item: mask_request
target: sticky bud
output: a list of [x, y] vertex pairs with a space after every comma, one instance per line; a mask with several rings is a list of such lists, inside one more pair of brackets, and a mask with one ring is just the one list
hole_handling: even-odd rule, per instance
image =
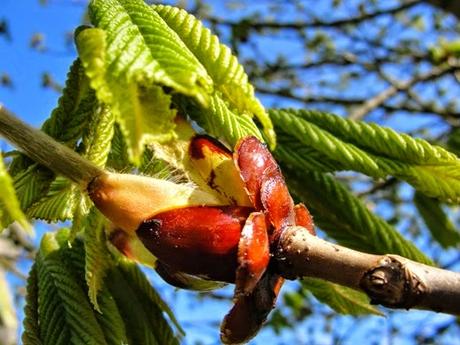
[[220, 206], [222, 203], [217, 196], [204, 191], [195, 186], [186, 184], [176, 184], [170, 181], [135, 175], [127, 174], [108, 173], [97, 177], [88, 185], [88, 194], [96, 206], [116, 227], [128, 233], [134, 233], [141, 222], [161, 212], [185, 207], [206, 205], [211, 206]]

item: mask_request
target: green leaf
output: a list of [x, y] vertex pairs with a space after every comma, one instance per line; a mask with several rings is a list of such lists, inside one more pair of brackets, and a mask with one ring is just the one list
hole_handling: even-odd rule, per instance
[[98, 295], [98, 304], [101, 312], [96, 314], [96, 317], [104, 333], [107, 345], [128, 345], [129, 343], [127, 335], [126, 327], [116, 303], [113, 297], [107, 289], [103, 289]]
[[[391, 129], [372, 124], [345, 119], [331, 114], [316, 111], [290, 110], [271, 110], [270, 114], [278, 130], [297, 139], [299, 143], [315, 150], [327, 158], [328, 163], [336, 162], [336, 170], [354, 170], [377, 178], [381, 178], [390, 175], [403, 179], [428, 196], [435, 197], [448, 202], [460, 202], [460, 161], [455, 155], [440, 147], [432, 145], [421, 139], [414, 139], [407, 135], [397, 133]], [[292, 162], [294, 158], [290, 159], [284, 155], [284, 159]], [[289, 145], [283, 152], [289, 151]]]
[[171, 108], [171, 96], [164, 93], [162, 88], [137, 79], [130, 81], [125, 78], [117, 80], [114, 74], [109, 75], [105, 73], [105, 67], [99, 65], [104, 63], [105, 53], [105, 32], [100, 29], [87, 29], [80, 32], [77, 37], [80, 55], [91, 82], [92, 87], [96, 89], [99, 99], [110, 106], [125, 137], [129, 154], [133, 160], [138, 161], [143, 149], [144, 144], [150, 141], [164, 141], [172, 138], [176, 111]]
[[242, 65], [238, 63], [237, 57], [233, 55], [230, 49], [226, 46], [220, 43], [218, 37], [212, 34], [210, 30], [204, 27], [203, 24], [192, 15], [183, 10], [176, 7], [160, 5], [153, 5], [154, 10], [160, 15], [170, 28], [174, 30], [185, 44], [203, 65], [212, 79], [216, 89], [222, 93], [222, 98], [229, 103], [230, 107], [235, 109], [239, 113], [248, 115], [255, 114], [262, 124], [268, 141], [271, 147], [275, 145], [275, 135], [271, 121], [267, 115], [264, 108], [260, 102], [255, 96], [253, 87], [250, 83]]
[[94, 207], [88, 216], [84, 225], [83, 225], [85, 236], [85, 277], [88, 288], [88, 292], [89, 298], [95, 309], [101, 312], [101, 309], [98, 303], [98, 293], [103, 287], [104, 279], [109, 268], [113, 266], [113, 261], [110, 253], [106, 245], [105, 228], [107, 224], [105, 219]]
[[328, 305], [337, 312], [341, 314], [356, 315], [354, 316], [373, 314], [382, 316], [383, 314], [375, 307], [369, 304], [369, 298], [364, 293], [336, 284], [315, 278], [306, 278], [302, 280], [302, 286], [310, 291], [319, 301]]
[[46, 195], [55, 175], [47, 169], [43, 168], [37, 164], [33, 164], [24, 170], [20, 171], [13, 177], [14, 181], [14, 186], [22, 209], [26, 210], [35, 202]]
[[[44, 132], [73, 149], [77, 149], [77, 145], [82, 138], [83, 134], [91, 121], [92, 116], [99, 106], [94, 92], [89, 88], [89, 82], [84, 73], [79, 60], [77, 58], [71, 66], [67, 76], [66, 84], [61, 97], [59, 98], [58, 105], [53, 111], [49, 119], [43, 124], [42, 129]], [[10, 170], [14, 179], [14, 184], [22, 209], [26, 210], [33, 204], [44, 197], [47, 193], [55, 176], [51, 171], [37, 164], [32, 161], [22, 154], [18, 154], [11, 164]]]
[[109, 272], [106, 282], [111, 294], [114, 298], [122, 316], [125, 321], [128, 338], [132, 344], [156, 344], [160, 345], [179, 344], [179, 338], [175, 336], [173, 331], [164, 317], [163, 311], [135, 282], [130, 270], [127, 271], [122, 265], [119, 269], [114, 269]]
[[177, 92], [195, 97], [201, 101], [205, 101], [212, 88], [212, 81], [204, 68], [176, 34], [152, 8], [140, 0], [92, 0], [89, 6], [89, 14], [93, 25], [105, 31], [107, 39], [106, 67], [111, 77], [116, 78], [120, 81], [124, 78], [129, 82], [138, 81], [142, 79], [147, 80], [151, 83], [161, 84], [170, 87]]
[[138, 266], [131, 263], [120, 263], [120, 269], [124, 272], [125, 276], [129, 276], [130, 280], [143, 295], [147, 296], [148, 300], [152, 303], [159, 307], [169, 318], [175, 327], [181, 337], [185, 334], [174, 314], [167, 304], [163, 301], [161, 297], [152, 286], [146, 277], [139, 268]]
[[297, 166], [306, 170], [326, 172], [331, 172], [339, 169], [339, 163], [332, 160], [328, 157], [320, 152], [309, 146], [304, 145], [295, 138], [280, 131], [277, 134], [277, 140], [278, 144], [274, 153], [277, 158], [287, 164]]
[[252, 135], [260, 139], [259, 140], [263, 141], [262, 135], [250, 116], [246, 114], [240, 114], [229, 106], [225, 100], [216, 92], [210, 99], [210, 105], [207, 109], [188, 107], [184, 111], [195, 120], [211, 135], [228, 143], [230, 147], [234, 147], [240, 138]]
[[8, 173], [4, 164], [2, 156], [0, 152], [0, 190], [2, 191], [0, 194], [0, 233], [5, 226], [9, 225], [10, 222], [14, 221], [18, 221], [21, 226], [30, 233], [32, 233], [32, 229], [25, 216], [21, 209], [20, 204], [16, 196], [16, 192], [14, 188], [12, 179]]
[[[97, 299], [99, 310], [95, 315], [98, 322], [103, 331], [107, 345], [120, 345], [129, 344], [126, 333], [125, 325], [113, 297], [110, 293], [105, 284], [103, 284], [102, 288], [97, 295]], [[87, 243], [91, 239], [87, 239], [84, 243], [78, 239], [73, 242], [71, 248], [67, 247], [63, 249], [63, 254], [66, 258], [66, 260], [72, 267], [80, 286], [87, 287], [86, 274], [87, 259], [88, 255], [87, 251], [90, 245], [91, 244]], [[92, 211], [91, 215], [94, 221], [94, 216], [97, 212]], [[68, 234], [64, 236], [64, 243], [66, 238], [71, 239]], [[88, 295], [91, 293], [88, 289]]]
[[57, 177], [51, 184], [48, 193], [41, 199], [30, 207], [27, 211], [28, 216], [32, 218], [41, 219], [51, 222], [63, 221], [72, 219], [77, 203], [81, 201], [83, 197], [79, 188], [63, 177]]
[[460, 234], [454, 225], [449, 219], [438, 200], [426, 196], [421, 193], [416, 192], [414, 195], [414, 203], [419, 213], [423, 219], [433, 238], [440, 243], [443, 248], [447, 248], [455, 246], [460, 243]]
[[31, 267], [27, 281], [24, 312], [24, 318], [23, 323], [24, 331], [22, 335], [22, 341], [24, 345], [42, 345], [41, 339], [40, 332], [38, 304], [38, 286], [37, 269], [37, 265], [35, 262]]
[[292, 193], [309, 208], [313, 215], [315, 223], [330, 236], [344, 246], [369, 253], [384, 254], [398, 254], [407, 258], [427, 264], [432, 264], [431, 260], [428, 258], [409, 241], [404, 238], [399, 232], [381, 218], [371, 212], [360, 199], [355, 196], [344, 186], [329, 175], [320, 173], [286, 168], [284, 170], [287, 182]]
[[82, 138], [82, 155], [101, 168], [105, 167], [111, 148], [111, 143], [114, 133], [114, 118], [112, 114], [106, 106], [102, 106], [94, 112], [92, 117]]
[[[74, 276], [73, 269], [67, 265], [67, 260], [60, 250], [50, 251], [47, 249], [39, 255], [37, 262], [38, 286], [38, 294], [40, 329], [40, 333], [43, 343], [48, 344], [106, 344], [104, 335], [96, 319], [90, 304], [85, 293]], [[49, 248], [50, 244], [44, 244]]]
[[126, 141], [120, 128], [118, 124], [115, 124], [114, 128], [114, 132], [111, 144], [110, 152], [108, 156], [106, 166], [113, 170], [126, 172], [126, 171], [131, 169], [131, 166], [129, 162], [128, 147]]
[[13, 344], [17, 342], [16, 335], [18, 326], [18, 322], [15, 309], [15, 306], [13, 302], [13, 297], [10, 289], [8, 286], [4, 270], [0, 266], [0, 333], [2, 334], [2, 338], [0, 341], [2, 344], [9, 345]]

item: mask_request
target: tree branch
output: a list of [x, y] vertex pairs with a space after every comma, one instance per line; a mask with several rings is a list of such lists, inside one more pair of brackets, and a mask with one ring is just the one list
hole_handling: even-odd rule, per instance
[[388, 87], [373, 97], [367, 100], [359, 107], [349, 114], [348, 118], [355, 120], [361, 120], [366, 114], [379, 107], [392, 97], [399, 91], [406, 91], [416, 84], [420, 82], [428, 81], [442, 76], [448, 73], [453, 72], [459, 67], [446, 64], [438, 67], [435, 67], [429, 71], [423, 74], [414, 76], [414, 77], [406, 81], [397, 84], [393, 83]]
[[[358, 24], [365, 21], [373, 19], [382, 15], [394, 15], [422, 2], [421, 0], [408, 0], [397, 6], [387, 9], [383, 9], [368, 13], [363, 13], [359, 15], [343, 19], [339, 19], [334, 21], [322, 21], [317, 19], [307, 22], [287, 22], [283, 23], [272, 21], [247, 21], [246, 25], [253, 30], [272, 29], [279, 29], [298, 30], [308, 28], [334, 28], [352, 24]], [[212, 16], [208, 16], [202, 19], [210, 21], [213, 25], [223, 25], [235, 27], [241, 25], [242, 21], [234, 21]]]
[[31, 159], [45, 166], [54, 172], [62, 175], [81, 185], [85, 188], [95, 177], [105, 173], [101, 169], [69, 148], [59, 143], [42, 131], [33, 128], [23, 122], [17, 118], [2, 105], [0, 103], [0, 135], [23, 150]]
[[281, 237], [275, 254], [277, 271], [287, 279], [295, 279], [306, 276], [320, 278], [346, 286], [366, 293], [373, 304], [380, 304], [390, 308], [402, 308], [406, 309], [415, 308], [460, 315], [460, 274], [415, 262], [397, 255], [376, 255], [363, 253], [328, 242], [312, 235], [300, 227], [292, 227], [285, 230]]

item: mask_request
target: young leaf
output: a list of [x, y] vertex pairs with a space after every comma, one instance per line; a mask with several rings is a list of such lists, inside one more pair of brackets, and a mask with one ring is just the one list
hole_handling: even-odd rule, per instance
[[12, 179], [6, 170], [1, 153], [0, 154], [0, 190], [2, 191], [0, 194], [0, 232], [8, 225], [13, 221], [18, 221], [22, 227], [31, 233], [32, 229], [21, 209], [20, 204], [17, 198]]
[[460, 243], [460, 234], [448, 217], [442, 208], [440, 203], [436, 199], [430, 198], [417, 191], [414, 195], [414, 203], [419, 213], [423, 219], [433, 238], [440, 243], [443, 248], [447, 248], [455, 246]]
[[217, 91], [210, 99], [209, 107], [205, 109], [199, 108], [189, 107], [185, 109], [185, 112], [195, 120], [211, 135], [228, 143], [230, 147], [234, 147], [238, 141], [240, 139], [246, 136], [253, 135], [263, 141], [261, 133], [249, 115], [245, 114], [240, 114], [235, 110], [231, 108], [220, 94]]
[[319, 301], [328, 305], [337, 312], [341, 314], [356, 315], [354, 316], [372, 314], [383, 316], [383, 314], [373, 306], [369, 304], [369, 298], [363, 293], [341, 285], [335, 284], [316, 278], [305, 278], [302, 282], [302, 286], [312, 293]]
[[163, 301], [161, 297], [152, 286], [146, 277], [139, 268], [135, 265], [131, 263], [125, 263], [121, 262], [120, 265], [120, 269], [124, 272], [125, 276], [129, 276], [130, 281], [135, 285], [139, 292], [146, 296], [150, 302], [157, 306], [167, 315], [178, 332], [181, 337], [185, 334], [174, 314], [168, 305]]
[[[49, 119], [45, 121], [42, 127], [43, 131], [59, 141], [76, 150], [77, 142], [81, 139], [93, 113], [98, 107], [97, 100], [94, 92], [90, 89], [88, 80], [84, 74], [79, 60], [77, 58], [72, 65], [67, 75], [67, 81], [61, 97], [59, 98], [58, 105], [53, 111]], [[32, 161], [22, 154], [18, 154], [11, 164], [10, 171], [14, 179], [14, 184], [22, 209], [26, 210], [34, 203], [41, 199], [46, 195], [55, 176], [51, 171], [37, 164]]]
[[104, 66], [106, 55], [106, 43], [105, 39], [106, 33], [100, 29], [86, 29], [79, 32], [77, 38], [77, 44], [79, 48], [79, 53], [91, 82], [92, 87], [96, 89], [99, 99], [110, 106], [116, 117], [128, 145], [128, 152], [134, 161], [138, 161], [143, 149], [144, 144], [150, 141], [164, 141], [172, 138], [173, 120], [176, 114], [175, 110], [170, 108], [171, 104], [171, 96], [164, 93], [162, 88], [136, 78], [129, 82], [127, 75], [119, 81], [114, 74], [108, 75]]
[[329, 162], [336, 162], [336, 169], [345, 170], [355, 170], [374, 177], [384, 177], [391, 175], [401, 178], [411, 184], [417, 189], [427, 195], [451, 202], [456, 202], [460, 200], [460, 160], [453, 154], [440, 147], [434, 146], [421, 139], [414, 139], [406, 135], [397, 133], [393, 130], [376, 125], [348, 120], [330, 114], [313, 111], [274, 110], [269, 113], [278, 129], [295, 138], [302, 144], [315, 150], [327, 158]]
[[313, 214], [315, 223], [330, 236], [343, 245], [355, 249], [370, 253], [384, 254], [389, 253], [398, 254], [407, 258], [427, 264], [431, 264], [431, 260], [427, 257], [410, 242], [405, 239], [400, 233], [389, 224], [373, 213], [355, 196], [340, 183], [327, 174], [307, 171], [296, 171], [288, 168], [284, 169], [287, 182], [293, 194], [299, 198], [309, 209]]
[[38, 264], [34, 263], [31, 268], [27, 279], [26, 292], [24, 312], [24, 316], [23, 325], [24, 331], [22, 335], [22, 341], [24, 345], [40, 345], [43, 343], [41, 341], [39, 320], [38, 301], [38, 286], [37, 269], [37, 265]]
[[222, 98], [229, 103], [230, 107], [235, 109], [239, 114], [254, 114], [262, 124], [268, 141], [271, 147], [275, 145], [275, 135], [271, 121], [260, 102], [255, 96], [253, 87], [249, 82], [243, 67], [228, 47], [220, 43], [218, 37], [212, 34], [210, 30], [204, 27], [203, 24], [192, 15], [183, 10], [176, 7], [161, 5], [153, 5], [154, 9], [170, 27], [175, 31], [185, 44], [203, 65], [212, 79], [216, 89], [222, 93]]
[[[84, 343], [99, 344], [103, 345], [106, 344], [104, 335], [96, 319], [90, 304], [85, 293], [75, 278], [72, 268], [66, 265], [66, 259], [59, 249], [51, 250], [57, 245], [53, 243], [43, 243], [41, 249], [37, 262], [38, 284], [38, 300], [39, 308], [40, 332], [41, 340], [46, 344], [75, 344]], [[42, 241], [57, 241], [46, 236]]]
[[88, 216], [84, 225], [83, 225], [85, 233], [85, 277], [88, 288], [88, 292], [89, 298], [96, 310], [101, 311], [98, 301], [98, 292], [102, 289], [104, 279], [109, 268], [114, 264], [110, 253], [106, 245], [105, 230], [106, 220], [94, 207]]
[[154, 83], [167, 86], [180, 93], [192, 96], [203, 102], [213, 87], [211, 79], [204, 68], [179, 37], [164, 21], [157, 13], [142, 0], [92, 0], [89, 6], [89, 13], [93, 26], [105, 30], [107, 46], [106, 63], [109, 78], [121, 80], [125, 79], [130, 83], [145, 80], [150, 86]]
[[45, 220], [50, 222], [65, 221], [73, 218], [73, 213], [77, 204], [82, 198], [81, 192], [78, 187], [66, 179], [58, 176], [51, 184], [48, 193], [41, 199], [30, 207], [27, 211], [28, 216], [32, 218]]
[[126, 324], [127, 334], [131, 344], [156, 344], [160, 345], [179, 344], [178, 339], [165, 319], [162, 310], [146, 295], [140, 290], [136, 284], [132, 284], [131, 275], [122, 268], [118, 269], [115, 268], [109, 272], [106, 282], [111, 293]]
[[126, 345], [131, 344], [128, 340], [125, 323], [115, 302], [114, 298], [107, 289], [102, 289], [98, 295], [98, 304], [101, 312], [96, 314], [96, 317], [104, 333], [107, 345]]

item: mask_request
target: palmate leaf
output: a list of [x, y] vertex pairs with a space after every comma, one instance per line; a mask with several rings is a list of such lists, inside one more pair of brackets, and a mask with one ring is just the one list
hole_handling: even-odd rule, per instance
[[306, 278], [302, 280], [302, 286], [314, 295], [319, 301], [328, 305], [338, 313], [352, 315], [356, 316], [372, 314], [379, 315], [384, 315], [373, 306], [369, 304], [369, 298], [364, 293], [336, 284], [331, 283], [317, 278]]
[[370, 253], [383, 254], [398, 254], [407, 258], [431, 265], [431, 261], [410, 242], [403, 237], [399, 232], [381, 218], [374, 214], [355, 196], [344, 186], [329, 175], [316, 172], [300, 171], [287, 167], [283, 170], [292, 193], [310, 209], [313, 215], [315, 223], [330, 236], [335, 239], [341, 244], [350, 248]]
[[[267, 115], [264, 108], [260, 102], [255, 96], [253, 87], [249, 82], [243, 67], [228, 47], [220, 43], [218, 37], [212, 34], [210, 30], [204, 27], [202, 23], [192, 15], [187, 13], [185, 10], [170, 6], [158, 5], [153, 5], [154, 9], [171, 28], [175, 31], [185, 44], [203, 65], [212, 79], [216, 89], [223, 95], [222, 99], [229, 103], [230, 108], [234, 108], [239, 114], [255, 115], [263, 125], [267, 140], [270, 145], [274, 147], [275, 141], [275, 136], [270, 118]], [[226, 132], [221, 130], [220, 133]]]
[[[88, 237], [84, 243], [78, 240], [74, 241], [71, 248], [65, 248], [64, 254], [72, 266], [80, 285], [88, 287], [88, 296], [96, 311], [95, 315], [97, 320], [103, 331], [107, 345], [120, 345], [131, 344], [128, 340], [125, 325], [118, 308], [113, 297], [102, 280], [106, 275], [106, 268], [97, 272], [98, 279], [96, 276], [91, 277], [91, 280], [100, 281], [101, 285], [101, 290], [95, 291], [97, 294], [97, 308], [91, 297], [91, 289], [87, 273], [87, 267], [93, 265], [88, 263], [93, 259], [94, 255], [98, 256], [96, 252], [90, 253], [86, 252], [95, 249], [103, 249], [103, 253], [99, 254], [104, 257], [107, 253], [107, 248], [98, 248], [99, 246], [88, 242], [93, 240], [90, 236], [85, 233], [85, 238]], [[97, 222], [101, 220], [100, 215], [93, 209], [89, 216], [93, 220], [92, 224], [88, 222], [88, 226], [94, 225], [98, 226]], [[102, 262], [100, 257], [93, 261], [97, 264]], [[97, 267], [100, 269], [102, 266], [109, 267], [104, 264]], [[111, 268], [115, 267], [112, 261]]]
[[20, 204], [17, 198], [12, 179], [8, 173], [1, 154], [0, 152], [0, 191], [1, 189], [0, 198], [0, 232], [9, 224], [14, 221], [18, 221], [21, 226], [26, 230], [32, 233], [32, 229], [25, 216], [21, 209]]
[[175, 112], [171, 107], [171, 99], [163, 90], [161, 86], [167, 86], [178, 92], [194, 97], [201, 103], [206, 103], [212, 87], [212, 82], [204, 68], [177, 36], [166, 24], [157, 13], [142, 1], [95, 0], [90, 3], [90, 17], [96, 29], [83, 29], [78, 32], [76, 41], [79, 53], [92, 86], [97, 92], [99, 99], [110, 106], [116, 117], [126, 138], [131, 159], [138, 163], [145, 143], [150, 140], [164, 141], [171, 138], [173, 133]]
[[[95, 28], [82, 28], [76, 31], [76, 41], [79, 54], [92, 87], [96, 92], [100, 101], [110, 106], [125, 138], [130, 159], [138, 165], [144, 145], [149, 142], [164, 142], [173, 138], [176, 112], [174, 108], [182, 108], [188, 103], [186, 115], [199, 114], [196, 118], [205, 129], [216, 136], [223, 138], [232, 146], [243, 136], [250, 134], [263, 138], [252, 118], [255, 114], [265, 128], [265, 136], [274, 147], [274, 135], [271, 122], [260, 103], [254, 96], [254, 92], [241, 65], [225, 46], [219, 44], [218, 40], [193, 17], [171, 7], [150, 7], [140, 0], [93, 0], [90, 4], [90, 16]], [[181, 94], [184, 98], [175, 98]]]
[[79, 238], [69, 245], [69, 230], [62, 230], [54, 234], [45, 234], [35, 263], [31, 271], [28, 284], [27, 304], [25, 308], [25, 315], [23, 340], [25, 345], [34, 344], [114, 344], [179, 344], [178, 339], [165, 316], [165, 311], [174, 323], [174, 319], [169, 309], [149, 284], [141, 271], [132, 264], [123, 262], [118, 266], [112, 265], [106, 276], [106, 281], [99, 293], [98, 300], [100, 312], [93, 309], [86, 293], [87, 287], [85, 280], [85, 246]]
[[437, 200], [426, 196], [421, 193], [416, 192], [414, 195], [414, 203], [419, 213], [424, 221], [432, 236], [443, 248], [447, 248], [458, 245], [460, 242], [460, 234], [448, 217], [441, 206], [440, 202]]
[[[460, 201], [460, 161], [455, 155], [440, 147], [432, 145], [421, 139], [414, 139], [404, 134], [399, 134], [389, 128], [385, 128], [378, 125], [352, 121], [331, 114], [314, 111], [274, 110], [269, 113], [280, 131], [297, 139], [298, 142], [313, 149], [326, 158], [328, 162], [337, 162], [336, 170], [354, 170], [375, 177], [384, 177], [391, 175], [403, 179], [425, 194], [445, 201], [454, 202]], [[285, 156], [289, 149], [289, 142], [284, 149], [284, 160], [292, 160]]]

